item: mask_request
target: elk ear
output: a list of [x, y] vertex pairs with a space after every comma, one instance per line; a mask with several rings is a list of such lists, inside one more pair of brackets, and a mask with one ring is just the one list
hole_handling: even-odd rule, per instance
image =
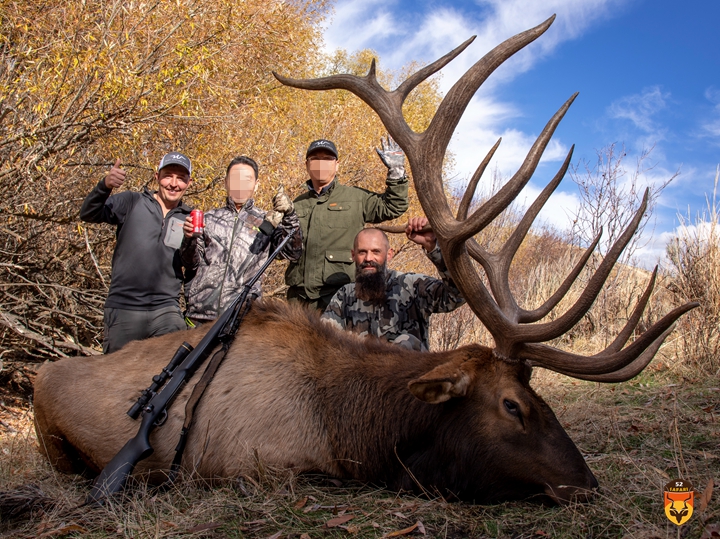
[[452, 361], [439, 366], [422, 376], [408, 383], [409, 390], [417, 399], [433, 404], [438, 404], [449, 400], [454, 397], [464, 397], [474, 379], [474, 371], [469, 360], [459, 365]]

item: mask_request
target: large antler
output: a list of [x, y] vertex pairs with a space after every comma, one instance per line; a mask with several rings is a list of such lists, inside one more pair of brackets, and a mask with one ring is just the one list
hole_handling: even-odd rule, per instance
[[[443, 99], [428, 129], [422, 133], [415, 133], [407, 124], [402, 113], [402, 104], [412, 89], [438, 71], [467, 48], [474, 36], [443, 57], [413, 74], [393, 91], [386, 91], [377, 81], [374, 60], [366, 77], [341, 75], [305, 80], [290, 79], [273, 73], [282, 84], [298, 88], [312, 90], [345, 89], [360, 97], [378, 114], [389, 133], [406, 152], [419, 200], [437, 237], [447, 265], [457, 286], [474, 312], [494, 337], [496, 344], [495, 354], [504, 358], [520, 359], [581, 379], [611, 382], [626, 380], [634, 376], [648, 364], [679, 317], [698, 304], [689, 303], [670, 312], [627, 346], [623, 347], [637, 326], [654, 286], [655, 274], [625, 327], [612, 344], [600, 353], [589, 357], [574, 354], [540, 343], [551, 340], [567, 332], [587, 313], [621, 253], [634, 234], [646, 209], [647, 191], [638, 211], [625, 231], [614, 243], [575, 304], [560, 317], [550, 322], [536, 323], [548, 314], [563, 298], [579, 274], [600, 240], [598, 236], [556, 292], [540, 307], [530, 311], [519, 307], [510, 290], [508, 272], [512, 260], [536, 216], [565, 175], [573, 153], [571, 149], [559, 171], [528, 210], [503, 247], [496, 253], [489, 253], [473, 238], [514, 201], [531, 178], [556, 128], [578, 94], [566, 101], [547, 124], [531, 148], [519, 170], [498, 192], [472, 213], [468, 214], [477, 184], [500, 142], [492, 148], [472, 178], [455, 217], [443, 189], [442, 163], [453, 132], [473, 95], [490, 74], [508, 58], [543, 34], [554, 21], [554, 16], [541, 24], [507, 40], [485, 55], [460, 78]], [[490, 291], [483, 283], [474, 260], [485, 270]]]

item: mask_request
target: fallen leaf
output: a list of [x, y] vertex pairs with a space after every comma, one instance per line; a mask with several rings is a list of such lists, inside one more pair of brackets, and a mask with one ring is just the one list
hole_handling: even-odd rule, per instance
[[408, 534], [414, 531], [418, 526], [419, 522], [416, 522], [416, 523], [409, 527], [404, 529], [392, 532], [389, 533], [383, 536], [383, 539], [394, 537], [403, 536]]
[[707, 508], [710, 501], [712, 497], [713, 492], [714, 482], [712, 477], [708, 482], [704, 491], [700, 496], [699, 511], [704, 512]]
[[426, 531], [422, 522], [418, 521], [417, 524], [417, 528], [418, 532], [422, 534], [422, 535], [426, 535]]
[[349, 533], [352, 534], [356, 534], [360, 532], [360, 527], [355, 525], [348, 525], [347, 527], [343, 526], [339, 526], [344, 529]]
[[38, 536], [38, 538], [54, 537], [57, 536], [66, 535], [72, 532], [87, 533], [87, 530], [75, 523], [71, 523], [49, 531], [45, 532]]
[[191, 528], [187, 530], [189, 534], [190, 533], [196, 533], [204, 531], [208, 531], [216, 529], [222, 526], [222, 523], [211, 522], [207, 522], [209, 523], [200, 524]]
[[542, 530], [536, 530], [534, 533], [534, 535], [536, 535], [544, 537], [548, 537], [548, 534]]
[[297, 501], [293, 508], [297, 510], [305, 506], [306, 502], [307, 504], [308, 499], [309, 498], [305, 497]]
[[354, 518], [355, 515], [349, 514], [344, 515], [330, 519], [325, 524], [326, 527], [329, 528], [340, 526], [340, 525], [345, 523]]
[[282, 530], [268, 537], [267, 539], [279, 539], [283, 534]]
[[300, 537], [300, 539], [310, 539], [310, 538], [309, 534], [305, 533], [303, 533]]
[[398, 517], [402, 519], [406, 519], [407, 517], [401, 513], [399, 512], [394, 512], [393, 515]]

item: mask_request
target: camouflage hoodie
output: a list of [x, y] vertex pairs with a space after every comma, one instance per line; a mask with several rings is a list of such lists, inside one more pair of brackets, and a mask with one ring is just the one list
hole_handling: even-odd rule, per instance
[[[185, 284], [187, 309], [186, 316], [192, 319], [211, 320], [217, 318], [242, 289], [246, 281], [253, 276], [267, 259], [271, 251], [294, 229], [294, 236], [278, 257], [294, 261], [298, 260], [302, 250], [302, 236], [297, 215], [294, 211], [287, 213], [276, 229], [265, 218], [266, 212], [256, 207], [252, 199], [248, 200], [241, 209], [237, 210], [234, 202], [229, 198], [226, 207], [211, 210], [205, 213], [204, 236], [190, 239], [184, 238], [181, 248], [182, 259], [187, 268], [196, 273], [190, 282]], [[252, 292], [261, 296], [262, 278], [254, 284]]]
[[442, 313], [451, 312], [463, 304], [464, 300], [450, 278], [439, 248], [437, 247], [427, 255], [442, 275], [442, 280], [420, 274], [399, 272], [391, 270], [387, 272], [386, 303], [379, 307], [357, 298], [354, 283], [343, 286], [334, 296], [322, 316], [323, 320], [341, 329], [351, 330], [362, 335], [373, 335], [411, 349], [427, 351], [429, 318], [432, 313]]

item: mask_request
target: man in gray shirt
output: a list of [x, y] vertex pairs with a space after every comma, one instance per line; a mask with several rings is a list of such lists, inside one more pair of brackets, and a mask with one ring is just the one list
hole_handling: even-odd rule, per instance
[[104, 329], [103, 352], [108, 353], [118, 350], [128, 342], [187, 328], [178, 304], [183, 278], [183, 270], [179, 249], [183, 236], [183, 223], [191, 209], [180, 200], [191, 182], [191, 162], [184, 154], [172, 152], [162, 158], [155, 176], [158, 186], [157, 191], [150, 191], [146, 186], [142, 192], [125, 191], [111, 196], [112, 191], [124, 183], [126, 174], [119, 159], [85, 199], [79, 215], [84, 222], [116, 224], [116, 247], [113, 255], [111, 283], [104, 311]]

